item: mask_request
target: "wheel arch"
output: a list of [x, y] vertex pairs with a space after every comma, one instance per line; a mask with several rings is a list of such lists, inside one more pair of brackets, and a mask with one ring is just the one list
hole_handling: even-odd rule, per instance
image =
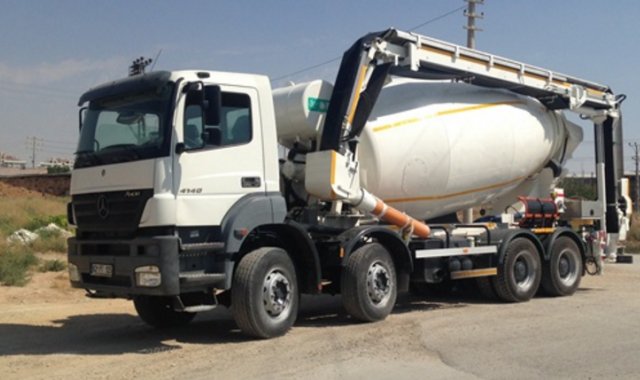
[[347, 258], [358, 248], [362, 245], [364, 239], [369, 238], [375, 239], [377, 242], [386, 248], [393, 260], [396, 271], [399, 291], [407, 291], [409, 286], [409, 279], [413, 269], [413, 261], [410, 250], [401, 237], [395, 232], [385, 227], [379, 226], [363, 226], [350, 229], [339, 236], [341, 242], [341, 248], [344, 252], [342, 259], [343, 266]]
[[507, 248], [510, 242], [517, 238], [525, 238], [529, 240], [533, 243], [537, 250], [541, 260], [545, 260], [545, 249], [540, 239], [534, 234], [531, 231], [523, 229], [515, 229], [506, 231], [505, 230], [505, 234], [502, 236], [500, 245], [498, 251], [498, 263], [501, 264], [503, 263]]
[[261, 225], [249, 233], [248, 238], [244, 242], [240, 249], [236, 262], [240, 261], [244, 255], [258, 248], [268, 246], [275, 246], [283, 249], [291, 259], [296, 269], [296, 273], [301, 289], [301, 293], [307, 293], [316, 294], [321, 292], [321, 269], [319, 256], [315, 246], [304, 229], [299, 225], [292, 223], [279, 223], [273, 224]]
[[[587, 262], [587, 250], [584, 242], [578, 234], [572, 230], [568, 228], [558, 228], [550, 235], [549, 235], [542, 241], [544, 249], [544, 260], [546, 261], [550, 260], [551, 254], [551, 250], [555, 242], [561, 237], [567, 237], [574, 241], [578, 247], [583, 263]], [[584, 275], [586, 271], [583, 264], [582, 273]]]
[[578, 234], [568, 228], [557, 228], [553, 233], [549, 235], [544, 239], [542, 241], [544, 249], [544, 259], [549, 261], [551, 253], [551, 249], [553, 245], [558, 238], [563, 237], [567, 237], [574, 241], [578, 247], [584, 262], [586, 258], [586, 248], [584, 243]]

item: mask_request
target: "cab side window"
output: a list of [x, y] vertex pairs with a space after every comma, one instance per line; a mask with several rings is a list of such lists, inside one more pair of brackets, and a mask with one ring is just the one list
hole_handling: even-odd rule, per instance
[[202, 110], [199, 105], [188, 105], [185, 110], [184, 131], [183, 130], [185, 149], [193, 149], [202, 148], [204, 145], [203, 135], [204, 127]]
[[222, 145], [235, 145], [249, 142], [252, 138], [252, 132], [250, 106], [250, 99], [248, 95], [236, 93], [222, 93], [222, 104], [221, 123], [220, 127], [222, 136]]
[[250, 97], [246, 94], [239, 93], [223, 92], [221, 99], [221, 112], [220, 125], [216, 126], [204, 125], [202, 108], [198, 105], [189, 105], [185, 108], [184, 117], [184, 129], [183, 133], [185, 148], [189, 150], [204, 148], [212, 148], [243, 144], [251, 141], [252, 137], [252, 131], [250, 101]]

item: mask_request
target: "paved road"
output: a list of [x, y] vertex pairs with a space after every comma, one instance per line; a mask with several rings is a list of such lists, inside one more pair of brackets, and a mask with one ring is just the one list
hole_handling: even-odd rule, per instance
[[524, 304], [502, 304], [458, 297], [426, 300], [414, 297], [405, 297], [386, 321], [375, 324], [356, 324], [343, 313], [339, 297], [304, 298], [300, 318], [293, 330], [285, 337], [268, 341], [248, 341], [237, 330], [227, 310], [221, 309], [198, 316], [192, 325], [160, 332], [147, 327], [135, 317], [131, 304], [118, 300], [89, 300], [76, 293], [54, 301], [35, 299], [0, 303], [0, 376], [4, 379], [47, 378], [144, 378], [165, 379], [182, 377], [198, 379], [225, 378], [406, 379], [442, 378], [447, 379], [483, 378], [489, 379], [592, 378], [640, 378], [640, 256], [636, 256], [636, 265], [609, 264], [603, 277], [585, 277], [578, 293], [570, 298], [537, 298]]

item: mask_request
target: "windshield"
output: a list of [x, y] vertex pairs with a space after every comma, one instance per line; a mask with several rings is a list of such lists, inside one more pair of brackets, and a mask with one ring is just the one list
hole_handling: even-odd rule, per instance
[[84, 116], [76, 157], [75, 167], [85, 167], [159, 157], [169, 155], [170, 131], [171, 103], [173, 84], [157, 92], [131, 95], [125, 94], [105, 99], [99, 99], [91, 102]]

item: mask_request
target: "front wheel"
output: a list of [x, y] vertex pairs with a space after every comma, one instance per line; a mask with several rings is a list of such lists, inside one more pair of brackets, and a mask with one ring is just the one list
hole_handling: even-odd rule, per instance
[[552, 244], [551, 251], [550, 260], [544, 264], [541, 285], [545, 292], [552, 296], [565, 296], [572, 295], [578, 289], [582, 276], [582, 256], [576, 243], [570, 238], [565, 236], [561, 236]]
[[249, 253], [242, 258], [234, 275], [231, 292], [232, 312], [234, 319], [240, 328], [245, 334], [259, 338], [269, 338], [284, 335], [292, 326], [297, 318], [299, 299], [298, 285], [294, 266], [286, 252], [280, 248], [270, 247], [263, 247]]
[[505, 253], [502, 263], [498, 267], [498, 271], [497, 276], [492, 277], [493, 288], [500, 299], [509, 302], [520, 302], [527, 301], [533, 297], [539, 288], [542, 273], [540, 256], [536, 247], [531, 240], [523, 237], [518, 237], [510, 241]]
[[156, 296], [136, 296], [133, 301], [135, 308], [140, 318], [146, 323], [154, 327], [159, 328], [180, 326], [188, 324], [196, 315], [196, 313], [184, 312], [175, 311], [171, 303], [169, 298]]
[[395, 305], [397, 296], [397, 284], [394, 264], [387, 250], [380, 243], [369, 243], [359, 248], [348, 257], [341, 276], [341, 290], [344, 307], [349, 314], [360, 321], [371, 322], [385, 319], [390, 313]]

